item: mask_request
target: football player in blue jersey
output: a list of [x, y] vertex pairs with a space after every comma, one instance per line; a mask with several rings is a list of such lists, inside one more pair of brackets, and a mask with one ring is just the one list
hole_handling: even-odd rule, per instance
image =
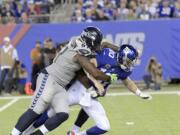
[[[68, 134], [69, 135], [97, 135], [106, 133], [110, 129], [110, 125], [104, 109], [100, 102], [97, 99], [97, 97], [105, 95], [107, 90], [110, 83], [95, 80], [91, 75], [87, 75], [88, 79], [86, 76], [81, 76], [80, 73], [78, 78], [68, 90], [69, 101], [69, 105], [79, 104], [82, 108], [74, 125], [72, 129]], [[151, 99], [151, 96], [147, 94], [142, 93], [135, 84], [129, 77], [131, 75], [134, 64], [135, 64], [138, 57], [138, 53], [137, 51], [133, 46], [129, 45], [122, 45], [117, 52], [114, 51], [108, 48], [106, 48], [99, 52], [96, 56], [96, 57], [91, 59], [91, 62], [99, 69], [108, 75], [109, 74], [116, 74], [118, 79], [118, 80], [122, 80], [122, 81], [128, 89], [134, 93], [138, 96], [144, 99]], [[79, 132], [79, 128], [84, 124], [89, 117], [90, 117], [94, 120], [96, 124], [92, 127], [82, 132]], [[48, 114], [47, 113], [43, 114], [43, 117], [42, 117], [34, 123], [34, 126], [37, 127], [44, 121], [46, 117], [51, 117], [55, 114], [54, 113], [53, 109], [49, 109]]]
[[[122, 45], [117, 53], [110, 49], [106, 48], [101, 51], [96, 57], [97, 58], [93, 59], [94, 63], [99, 69], [107, 74], [112, 74], [114, 73], [118, 75], [118, 79], [122, 81], [128, 89], [134, 93], [138, 96], [144, 99], [151, 99], [151, 96], [147, 94], [142, 93], [135, 84], [129, 77], [131, 75], [134, 64], [135, 64], [138, 57], [138, 53], [136, 49], [133, 47], [129, 45]], [[107, 117], [103, 108], [101, 104], [95, 103], [98, 102], [99, 101], [95, 101], [95, 102], [89, 109], [91, 108], [91, 112], [86, 108], [82, 108], [80, 112], [79, 113], [78, 117], [73, 126], [71, 131], [67, 133], [69, 134], [67, 135], [97, 135], [106, 133], [110, 128], [110, 126]], [[95, 120], [96, 125], [84, 131], [80, 132], [79, 131], [80, 127], [84, 124], [89, 117], [93, 118], [94, 122]], [[104, 94], [105, 96], [105, 93], [109, 84], [110, 83], [105, 83], [104, 86], [105, 89]], [[91, 95], [95, 97], [99, 96], [98, 92]]]
[[[129, 77], [132, 73], [133, 68], [135, 63], [136, 63], [138, 57], [138, 53], [136, 49], [133, 46], [129, 45], [122, 45], [119, 50], [120, 51], [116, 52], [108, 48], [103, 49], [100, 53], [97, 54], [95, 58], [91, 60], [99, 69], [107, 74], [117, 74], [118, 80], [122, 80], [122, 81], [127, 88], [132, 92], [138, 96], [143, 99], [149, 99], [153, 98], [149, 95], [141, 92], [136, 85]], [[106, 115], [104, 110], [101, 104], [96, 100], [95, 103], [88, 108], [82, 108], [79, 113], [78, 117], [75, 122], [73, 126], [71, 131], [68, 132], [68, 135], [97, 135], [106, 133], [110, 128], [109, 122]], [[80, 127], [86, 122], [89, 117], [93, 118], [94, 122], [95, 121], [96, 125], [84, 131], [80, 132], [79, 131]], [[100, 96], [99, 91], [95, 88], [94, 94], [91, 90], [91, 96], [93, 96], [93, 98]], [[101, 82], [104, 86], [104, 92], [102, 95], [104, 96], [108, 87], [110, 83]]]

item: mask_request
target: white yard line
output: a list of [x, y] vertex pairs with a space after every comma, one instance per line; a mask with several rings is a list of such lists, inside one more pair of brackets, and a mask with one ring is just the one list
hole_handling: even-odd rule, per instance
[[13, 99], [9, 102], [1, 107], [0, 108], [0, 112], [4, 111], [5, 110], [19, 100], [19, 98], [15, 98]]
[[[152, 95], [177, 95], [175, 94], [180, 95], [180, 91], [155, 91], [153, 92], [145, 92], [143, 93], [148, 93]], [[117, 93], [107, 93], [107, 96], [122, 96], [135, 95], [133, 93], [129, 92], [119, 92]]]
[[[144, 93], [148, 93], [154, 95], [177, 95], [175, 94], [180, 95], [180, 90], [178, 91], [158, 91], [148, 92], [148, 91]], [[129, 92], [114, 92], [110, 93], [107, 93], [106, 97], [107, 96], [122, 96], [135, 95], [133, 93]], [[33, 97], [31, 96], [10, 96], [8, 97], [0, 97], [0, 100], [17, 99], [30, 99]]]
[[[5, 110], [9, 107], [15, 103], [20, 99], [30, 99], [33, 97], [31, 96], [11, 96], [7, 97], [0, 97], [0, 100], [12, 100], [10, 101], [6, 104], [4, 106], [0, 107], [0, 112], [4, 111]], [[152, 92], [146, 92], [153, 95], [180, 95], [180, 91], [156, 91]], [[107, 93], [107, 96], [123, 96], [134, 95], [133, 93], [129, 92], [118, 92], [116, 93]], [[78, 108], [73, 108], [72, 111], [74, 111]]]
[[4, 100], [13, 99], [31, 99], [33, 97], [31, 96], [9, 96], [5, 97], [0, 97], [0, 100]]

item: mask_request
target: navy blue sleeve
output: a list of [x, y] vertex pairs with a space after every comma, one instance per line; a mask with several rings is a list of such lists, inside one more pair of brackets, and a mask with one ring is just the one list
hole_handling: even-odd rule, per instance
[[118, 73], [118, 79], [123, 80], [127, 79], [127, 77], [129, 77], [132, 73], [132, 71], [128, 72], [124, 72]]

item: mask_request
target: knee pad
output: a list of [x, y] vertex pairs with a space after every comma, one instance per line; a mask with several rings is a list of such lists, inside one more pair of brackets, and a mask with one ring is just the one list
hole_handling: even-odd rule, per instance
[[33, 126], [36, 128], [40, 127], [41, 125], [45, 123], [45, 121], [49, 118], [47, 114], [47, 112], [45, 112], [34, 122]]
[[62, 112], [60, 113], [58, 113], [54, 116], [50, 118], [46, 121], [44, 125], [45, 125], [46, 128], [50, 131], [51, 131], [56, 128], [62, 123], [68, 119], [69, 115], [68, 113]]
[[67, 120], [69, 118], [69, 114], [65, 112], [61, 112], [56, 114], [56, 118], [63, 121]]
[[15, 127], [20, 131], [22, 132], [26, 129], [38, 118], [39, 114], [35, 113], [33, 110], [29, 109], [19, 118], [19, 119]]

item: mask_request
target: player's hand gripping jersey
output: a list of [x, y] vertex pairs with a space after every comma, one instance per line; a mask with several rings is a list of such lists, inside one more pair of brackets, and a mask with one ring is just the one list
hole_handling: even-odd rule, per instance
[[[126, 72], [125, 70], [121, 69], [121, 68], [118, 63], [117, 60], [117, 53], [112, 50], [108, 48], [106, 48], [104, 49], [96, 55], [97, 66], [98, 68], [99, 69], [108, 75], [113, 74], [117, 74], [118, 80], [124, 80], [129, 76], [130, 76], [132, 72], [131, 70]], [[110, 86], [110, 83], [102, 81], [101, 82], [103, 85], [106, 93], [106, 89], [107, 91], [109, 84]]]

